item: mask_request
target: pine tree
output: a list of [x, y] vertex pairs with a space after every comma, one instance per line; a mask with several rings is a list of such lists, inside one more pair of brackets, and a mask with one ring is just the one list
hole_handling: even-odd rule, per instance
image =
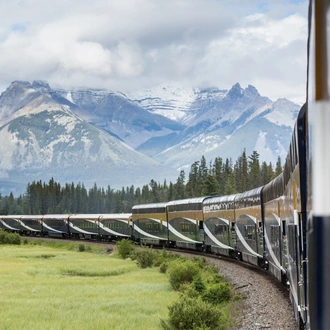
[[205, 179], [203, 185], [202, 195], [205, 196], [212, 196], [219, 195], [219, 191], [220, 189], [219, 184], [216, 179], [216, 177], [212, 175], [208, 175]]
[[276, 177], [282, 173], [283, 169], [282, 165], [281, 164], [281, 159], [279, 155], [276, 163], [275, 173], [275, 177]]
[[175, 199], [184, 199], [185, 197], [185, 185], [184, 187], [185, 179], [185, 173], [182, 169], [176, 183], [173, 188], [174, 188], [174, 192], [173, 197]]
[[261, 186], [261, 176], [259, 160], [259, 155], [257, 151], [253, 151], [252, 155], [247, 158], [251, 159], [249, 161], [249, 176], [250, 182], [249, 189], [252, 189]]
[[200, 162], [196, 161], [191, 165], [190, 173], [189, 171], [189, 177], [188, 181], [186, 185], [186, 195], [189, 197], [195, 197], [199, 195], [200, 188], [199, 171], [199, 163]]

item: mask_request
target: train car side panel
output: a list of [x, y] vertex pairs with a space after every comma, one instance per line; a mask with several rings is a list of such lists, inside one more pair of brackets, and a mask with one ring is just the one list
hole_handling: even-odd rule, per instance
[[168, 226], [167, 222], [166, 209], [166, 203], [156, 203], [152, 204], [135, 205], [132, 209], [133, 236], [133, 238], [138, 242], [150, 245], [155, 245], [166, 246], [168, 243]]
[[231, 196], [214, 197], [207, 199], [203, 202], [204, 224], [205, 246], [206, 251], [216, 254], [225, 255], [233, 257], [236, 257], [235, 249], [236, 243], [236, 235], [234, 227], [235, 223], [235, 205], [234, 203], [235, 195], [229, 195]]
[[261, 197], [262, 187], [261, 187], [237, 195], [235, 198], [235, 214], [236, 220], [235, 225], [235, 229], [237, 237], [237, 252], [241, 259], [247, 262], [262, 267], [264, 262], [263, 257], [264, 248], [263, 245], [262, 220], [262, 212]]

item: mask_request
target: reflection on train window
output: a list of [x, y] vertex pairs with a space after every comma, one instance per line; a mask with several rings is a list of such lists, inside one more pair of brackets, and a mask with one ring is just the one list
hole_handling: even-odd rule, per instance
[[202, 202], [199, 202], [195, 203], [190, 203], [184, 204], [186, 203], [181, 204], [169, 205], [168, 207], [168, 211], [170, 212], [187, 211], [199, 211], [203, 210], [203, 206]]
[[288, 227], [288, 242], [290, 242], [289, 246], [288, 247], [290, 259], [294, 262], [296, 257], [297, 252], [296, 249], [296, 244], [294, 244], [297, 236], [297, 229], [295, 225], [289, 224]]
[[112, 222], [110, 222], [106, 224], [105, 225], [109, 228], [113, 230], [115, 230], [122, 229], [124, 224], [120, 222], [116, 221]]
[[248, 239], [255, 239], [255, 226], [253, 225], [246, 225], [244, 226], [245, 232], [245, 238]]
[[279, 227], [274, 225], [272, 225], [271, 228], [271, 243], [273, 244], [277, 242], [278, 242], [279, 236]]
[[159, 207], [153, 207], [147, 206], [144, 208], [133, 208], [132, 210], [132, 214], [151, 214], [155, 213], [159, 214], [161, 213], [165, 213], [165, 206]]
[[144, 228], [146, 228], [148, 232], [159, 232], [160, 228], [160, 225], [157, 223], [146, 223], [146, 227]]
[[73, 223], [74, 225], [83, 229], [91, 229], [95, 227], [93, 222], [85, 221], [73, 221]]
[[214, 230], [215, 235], [217, 235], [221, 236], [222, 235], [227, 234], [228, 230], [228, 225], [224, 224], [216, 224]]
[[181, 224], [181, 232], [184, 233], [194, 233], [195, 226], [191, 224]]

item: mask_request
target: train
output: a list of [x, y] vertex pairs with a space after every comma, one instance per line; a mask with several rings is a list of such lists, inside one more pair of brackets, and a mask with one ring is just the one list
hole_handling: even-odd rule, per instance
[[142, 244], [181, 248], [220, 255], [245, 262], [264, 269], [288, 287], [297, 325], [300, 329], [325, 330], [330, 328], [330, 196], [328, 192], [330, 185], [330, 96], [329, 85], [330, 71], [329, 60], [330, 38], [330, 2], [326, 0], [309, 0], [307, 54], [306, 101], [301, 108], [294, 126], [289, 148], [282, 173], [266, 185], [244, 192], [227, 196], [207, 196], [159, 203], [134, 205], [131, 213], [119, 214], [10, 215], [0, 216], [0, 228], [26, 235], [34, 235], [114, 241], [126, 238]]

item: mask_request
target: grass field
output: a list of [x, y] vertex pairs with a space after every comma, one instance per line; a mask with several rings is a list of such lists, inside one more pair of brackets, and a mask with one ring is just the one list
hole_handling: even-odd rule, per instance
[[126, 329], [161, 329], [160, 320], [168, 317], [168, 306], [178, 298], [178, 293], [172, 290], [167, 277], [155, 268], [140, 269], [133, 261], [120, 259], [113, 255], [99, 253], [81, 252], [59, 248], [27, 244], [18, 246], [0, 246], [0, 293], [1, 301], [0, 314], [1, 330], [41, 330]]

